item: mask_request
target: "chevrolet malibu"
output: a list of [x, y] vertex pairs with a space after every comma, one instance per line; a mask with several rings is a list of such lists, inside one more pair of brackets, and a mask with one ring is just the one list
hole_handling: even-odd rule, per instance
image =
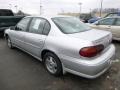
[[11, 27], [5, 31], [5, 35], [7, 42], [8, 47], [11, 48], [16, 47], [28, 53], [36, 58], [41, 61], [42, 61], [47, 71], [51, 74], [55, 76], [63, 75], [66, 71], [67, 72], [87, 78], [95, 78], [99, 76], [109, 69], [115, 53], [115, 48], [113, 44], [111, 43], [112, 39], [112, 35], [111, 33], [107, 31], [103, 31], [92, 29], [87, 26], [78, 19], [74, 17], [64, 16], [53, 16], [55, 17], [47, 16], [30, 16], [22, 19], [15, 27]]

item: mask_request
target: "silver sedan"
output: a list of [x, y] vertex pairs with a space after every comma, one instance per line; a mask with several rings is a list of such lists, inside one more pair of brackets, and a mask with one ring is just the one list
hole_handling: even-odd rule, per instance
[[64, 74], [65, 72], [69, 72], [74, 74], [77, 75], [88, 78], [95, 78], [99, 76], [105, 72], [111, 65], [112, 60], [115, 53], [115, 48], [113, 44], [111, 44], [112, 38], [112, 34], [109, 32], [92, 29], [87, 26], [78, 19], [74, 17], [62, 16], [53, 16], [55, 17], [47, 16], [30, 16], [22, 19], [15, 27], [11, 27], [5, 31], [5, 35], [7, 42], [8, 46], [11, 48], [16, 47], [28, 53], [44, 63], [46, 70], [51, 74], [57, 76]]

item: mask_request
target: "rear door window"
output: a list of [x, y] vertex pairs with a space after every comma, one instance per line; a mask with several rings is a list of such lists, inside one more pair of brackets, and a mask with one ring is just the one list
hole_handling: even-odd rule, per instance
[[33, 18], [33, 20], [32, 20], [29, 28], [29, 32], [37, 34], [43, 34], [43, 31], [46, 20], [45, 20], [41, 18]]

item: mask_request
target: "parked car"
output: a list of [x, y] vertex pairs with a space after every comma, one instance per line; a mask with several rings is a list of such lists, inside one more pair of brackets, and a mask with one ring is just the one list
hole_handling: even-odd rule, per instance
[[104, 18], [92, 24], [90, 24], [91, 27], [97, 29], [108, 31], [110, 31], [113, 35], [113, 39], [116, 40], [120, 40], [120, 17], [107, 17], [109, 18]]
[[24, 16], [14, 16], [13, 12], [11, 10], [7, 9], [0, 9], [0, 37], [4, 35], [4, 30], [9, 27], [11, 26], [15, 26]]
[[115, 53], [115, 48], [113, 44], [111, 43], [112, 39], [112, 34], [109, 32], [92, 29], [85, 24], [81, 22], [78, 18], [73, 17], [61, 16], [57, 15], [59, 16], [40, 16], [36, 17], [32, 16], [26, 17], [19, 22], [15, 27], [10, 28], [5, 31], [5, 35], [9, 48], [17, 47], [28, 53], [44, 63], [46, 69], [49, 73], [53, 75], [58, 76], [65, 73], [65, 72], [69, 72], [74, 74], [88, 78], [95, 78], [99, 76], [105, 72], [111, 65], [112, 60]]
[[91, 14], [80, 14], [80, 16], [79, 17], [82, 22], [87, 23], [88, 23], [88, 20], [92, 18], [93, 18]]
[[[109, 13], [103, 17], [104, 18], [111, 17], [120, 16], [120, 12], [115, 12], [113, 13]], [[103, 18], [100, 17], [94, 17], [90, 19], [89, 18], [88, 23], [93, 23]]]
[[79, 17], [82, 22], [87, 23], [88, 23], [88, 20], [95, 17], [96, 16], [94, 16], [91, 14], [80, 14], [80, 16]]

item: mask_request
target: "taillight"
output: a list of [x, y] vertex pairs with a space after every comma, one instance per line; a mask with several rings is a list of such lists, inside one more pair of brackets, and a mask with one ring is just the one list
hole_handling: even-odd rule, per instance
[[81, 56], [86, 57], [93, 57], [100, 53], [104, 48], [104, 46], [102, 45], [97, 45], [95, 46], [91, 46], [82, 48], [79, 53]]

